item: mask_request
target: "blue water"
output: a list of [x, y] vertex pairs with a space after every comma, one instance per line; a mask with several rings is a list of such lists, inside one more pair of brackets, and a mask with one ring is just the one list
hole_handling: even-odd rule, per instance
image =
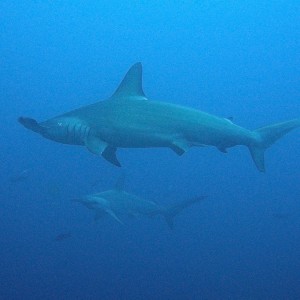
[[[138, 60], [143, 63], [144, 91], [149, 98], [190, 106], [222, 117], [233, 117], [235, 123], [250, 129], [300, 116], [300, 40], [300, 1], [205, 1], [4, 1], [0, 2], [0, 99], [1, 134], [0, 275], [0, 299], [300, 299], [300, 170], [299, 129], [288, 134], [266, 152], [266, 174], [257, 171], [245, 146], [232, 148], [226, 155], [212, 148], [194, 148], [181, 157], [166, 149], [119, 149], [118, 155], [126, 175], [126, 191], [165, 205], [200, 195], [208, 195], [207, 199], [182, 212], [175, 220], [175, 228], [171, 232], [162, 218], [126, 220], [124, 227], [108, 217], [95, 223], [92, 212], [69, 200], [79, 196], [112, 188], [122, 171], [82, 148], [54, 143], [24, 129], [17, 121], [18, 116], [29, 116], [41, 121], [72, 109], [109, 97], [113, 92], [129, 67]], [[29, 168], [27, 177], [17, 181], [10, 179]], [[66, 239], [55, 241], [57, 235], [70, 232]]]

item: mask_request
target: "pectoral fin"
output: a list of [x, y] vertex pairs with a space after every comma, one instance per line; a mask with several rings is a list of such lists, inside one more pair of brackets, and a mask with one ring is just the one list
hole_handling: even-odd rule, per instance
[[103, 151], [108, 147], [108, 144], [97, 137], [93, 136], [90, 136], [86, 139], [85, 144], [88, 150], [94, 154], [98, 155], [102, 155]]
[[105, 210], [105, 211], [118, 222], [123, 225], [125, 224], [116, 216], [116, 215], [112, 210], [108, 209]]
[[116, 156], [116, 152], [117, 148], [109, 146], [102, 152], [102, 156], [109, 162], [116, 166], [121, 167], [121, 165]]
[[175, 140], [177, 141], [173, 141], [170, 147], [175, 153], [179, 155], [183, 155], [191, 146], [187, 141], [183, 140]]
[[85, 144], [88, 150], [94, 154], [98, 155], [102, 155], [107, 161], [119, 167], [121, 167], [121, 165], [116, 156], [116, 148], [111, 146], [97, 137], [93, 136], [90, 136], [86, 139]]

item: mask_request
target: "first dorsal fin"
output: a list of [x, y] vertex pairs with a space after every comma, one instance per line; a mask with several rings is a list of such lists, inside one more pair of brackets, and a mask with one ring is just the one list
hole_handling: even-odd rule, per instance
[[143, 91], [142, 86], [142, 65], [139, 61], [131, 67], [126, 74], [119, 86], [115, 92], [112, 97], [113, 99], [118, 98], [136, 97], [140, 97], [142, 99], [146, 99], [146, 97]]

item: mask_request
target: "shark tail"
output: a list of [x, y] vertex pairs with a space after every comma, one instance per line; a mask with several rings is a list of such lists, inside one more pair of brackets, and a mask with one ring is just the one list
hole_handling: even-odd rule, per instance
[[294, 119], [289, 121], [278, 123], [260, 128], [254, 131], [256, 135], [255, 141], [248, 146], [253, 160], [255, 164], [259, 171], [263, 172], [265, 171], [264, 154], [265, 150], [268, 148], [279, 139], [295, 128], [300, 127], [300, 119]]
[[173, 229], [174, 227], [174, 217], [181, 212], [181, 211], [195, 203], [196, 203], [206, 198], [206, 196], [200, 196], [198, 197], [197, 197], [180, 202], [176, 204], [171, 205], [164, 208], [163, 209], [162, 214], [164, 217], [170, 229]]

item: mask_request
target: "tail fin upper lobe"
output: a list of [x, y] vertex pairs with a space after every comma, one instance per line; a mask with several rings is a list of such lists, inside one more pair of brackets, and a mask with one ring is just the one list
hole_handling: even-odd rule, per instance
[[163, 207], [162, 215], [164, 216], [167, 223], [170, 229], [173, 229], [174, 225], [174, 217], [178, 214], [183, 210], [191, 205], [200, 201], [206, 198], [206, 196], [200, 196], [194, 198], [183, 201], [173, 205], [167, 206], [164, 209]]
[[263, 172], [265, 171], [264, 158], [264, 151], [279, 139], [292, 130], [300, 126], [300, 118], [292, 120], [263, 127], [258, 129], [254, 131], [257, 135], [257, 141], [248, 146], [253, 159], [259, 171]]

